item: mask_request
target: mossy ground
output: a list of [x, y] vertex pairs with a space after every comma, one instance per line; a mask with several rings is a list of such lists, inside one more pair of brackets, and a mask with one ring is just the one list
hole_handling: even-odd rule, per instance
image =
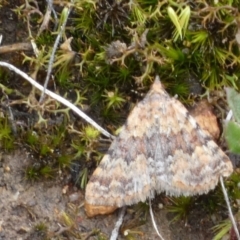
[[[59, 25], [64, 21], [65, 7], [72, 9], [60, 44], [64, 44], [57, 50], [48, 88], [70, 100], [106, 129], [113, 134], [122, 125], [133, 106], [147, 92], [155, 74], [159, 74], [168, 92], [172, 95], [177, 94], [182, 102], [190, 104], [204, 94], [209, 97], [213, 90], [222, 91], [223, 86], [239, 87], [239, 47], [238, 43], [239, 15], [239, 1], [224, 1], [214, 4], [207, 1], [198, 1], [194, 3], [150, 0], [119, 1], [103, 0], [77, 0], [73, 2], [54, 2]], [[89, 177], [111, 142], [104, 138], [83, 120], [54, 100], [47, 97], [39, 105], [40, 93], [16, 74], [0, 67], [0, 95], [1, 99], [0, 118], [0, 144], [3, 154], [13, 154], [13, 159], [15, 151], [23, 150], [33, 157], [20, 167], [20, 179], [26, 183], [22, 188], [44, 183], [68, 189], [74, 192], [78, 191], [71, 184], [75, 183], [80, 189], [81, 195], [74, 207], [75, 212], [83, 199], [84, 188]], [[2, 45], [35, 41], [39, 54], [23, 50], [1, 54], [0, 60], [9, 62], [20, 68], [36, 79], [39, 83], [44, 84], [50, 56], [56, 36], [60, 29], [53, 17], [45, 29], [40, 29], [46, 9], [45, 2], [37, 1], [10, 0], [1, 2], [0, 11], [0, 32], [3, 36]], [[175, 199], [175, 204], [171, 201], [162, 201], [167, 205], [174, 204], [176, 211], [188, 225], [184, 231], [181, 223], [173, 223], [182, 231], [177, 231], [175, 227], [169, 230], [167, 221], [165, 227], [169, 239], [176, 239], [170, 234], [185, 236], [181, 239], [192, 239], [199, 234], [205, 239], [211, 239], [213, 235], [210, 228], [227, 217], [222, 196], [218, 189], [206, 197], [194, 198], [189, 204], [182, 204], [182, 199]], [[57, 219], [66, 229], [56, 239], [70, 235], [77, 239], [84, 232], [91, 233], [96, 222], [106, 219], [106, 226], [111, 217], [102, 217], [92, 220], [92, 228], [79, 230], [78, 218], [83, 217], [65, 207], [66, 215]], [[238, 187], [239, 177], [237, 171], [227, 185], [231, 192], [232, 205], [236, 206], [239, 195]], [[39, 221], [34, 221], [35, 228], [22, 231], [27, 235], [35, 229], [43, 239], [49, 237], [50, 230], [41, 225], [43, 219], [39, 217]], [[146, 226], [143, 230], [134, 229], [143, 223], [138, 222], [129, 226], [133, 229], [127, 238], [136, 240], [140, 235], [144, 239], [148, 231]], [[96, 231], [95, 239], [104, 239], [104, 233]], [[201, 229], [201, 233], [197, 232], [197, 227], [202, 221], [207, 222]], [[142, 213], [149, 228], [149, 218], [145, 216], [146, 208]], [[201, 215], [195, 222], [191, 214]], [[191, 8], [191, 15], [188, 21], [187, 9]], [[198, 205], [204, 206], [203, 214], [198, 209]], [[67, 202], [60, 197], [61, 206]], [[157, 217], [161, 227], [162, 221]], [[131, 215], [136, 209], [132, 208]], [[6, 178], [3, 183], [8, 184]], [[105, 234], [111, 230], [110, 226]], [[159, 209], [155, 208], [157, 214]]]

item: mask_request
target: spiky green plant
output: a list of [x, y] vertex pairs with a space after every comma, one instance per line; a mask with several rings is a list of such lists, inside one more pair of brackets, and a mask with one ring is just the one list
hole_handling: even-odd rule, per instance
[[179, 196], [181, 197], [168, 198], [171, 200], [172, 204], [171, 206], [168, 206], [168, 211], [175, 214], [174, 218], [171, 220], [172, 222], [177, 221], [182, 219], [186, 220], [188, 214], [193, 203], [193, 198], [191, 197]]
[[0, 130], [1, 128], [0, 135], [0, 144], [1, 148], [5, 150], [6, 151], [12, 150], [14, 147], [14, 136], [13, 136], [10, 124], [7, 118], [4, 118], [0, 117]]
[[25, 171], [25, 178], [30, 181], [34, 181], [38, 179], [39, 179], [40, 175], [39, 177], [39, 169], [35, 166], [30, 166], [26, 168]]
[[214, 240], [220, 240], [228, 233], [229, 233], [230, 230], [232, 225], [230, 220], [228, 220], [230, 219], [226, 220], [221, 223], [220, 223], [212, 228], [213, 232], [217, 233], [216, 234], [213, 239]]
[[107, 103], [107, 109], [112, 108], [120, 108], [126, 100], [120, 95], [119, 96], [118, 89], [115, 89], [115, 91], [107, 91], [105, 95], [102, 95], [107, 99], [105, 100]]

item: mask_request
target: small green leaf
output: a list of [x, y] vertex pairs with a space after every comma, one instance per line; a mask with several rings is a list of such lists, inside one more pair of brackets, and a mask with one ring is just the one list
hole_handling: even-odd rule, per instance
[[179, 17], [180, 21], [180, 24], [182, 28], [183, 32], [184, 35], [186, 31], [187, 30], [190, 17], [191, 13], [190, 7], [188, 6], [186, 6], [185, 9], [183, 9]]
[[180, 24], [180, 21], [176, 13], [172, 7], [168, 7], [167, 10], [169, 16], [174, 25], [175, 25], [176, 29], [177, 32], [181, 39], [182, 39], [182, 28]]
[[237, 91], [232, 88], [226, 88], [227, 100], [228, 103], [233, 112], [233, 114], [236, 119], [236, 121], [240, 123], [240, 95]]
[[177, 40], [180, 36], [181, 40], [185, 34], [185, 33], [187, 29], [191, 13], [190, 7], [188, 6], [186, 6], [186, 8], [182, 10], [179, 16], [177, 15], [173, 8], [169, 7], [168, 7], [167, 11], [170, 18], [174, 25], [175, 25], [176, 29], [173, 37], [174, 41], [178, 41]]
[[59, 23], [59, 31], [62, 27], [62, 23], [63, 25], [66, 21], [68, 17], [69, 13], [69, 7], [64, 7], [60, 16]]
[[240, 125], [236, 123], [229, 121], [226, 127], [226, 132], [225, 134], [226, 138], [229, 148], [230, 151], [237, 154], [240, 154]]
[[213, 240], [218, 240], [223, 239], [223, 238], [231, 229], [231, 222], [228, 218], [227, 220], [225, 220], [221, 223], [220, 223], [212, 228], [214, 232], [218, 233], [214, 236]]

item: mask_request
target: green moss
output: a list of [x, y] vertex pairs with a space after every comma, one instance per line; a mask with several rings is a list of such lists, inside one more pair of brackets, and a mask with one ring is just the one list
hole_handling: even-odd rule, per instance
[[40, 175], [39, 177], [39, 169], [35, 166], [30, 166], [26, 168], [25, 171], [25, 178], [30, 181], [37, 181], [35, 180], [39, 179]]
[[[209, 1], [201, 0], [191, 4], [187, 1], [168, 1], [146, 0], [119, 1], [101, 0], [76, 0], [72, 5], [72, 15], [68, 22], [60, 46], [68, 37], [74, 37], [73, 42], [68, 44], [69, 49], [58, 49], [54, 63], [51, 82], [47, 87], [67, 97], [80, 107], [87, 105], [88, 109], [87, 114], [92, 117], [105, 128], [113, 132], [123, 123], [130, 111], [130, 106], [142, 98], [134, 95], [131, 90], [143, 92], [147, 92], [156, 74], [160, 75], [161, 80], [169, 93], [174, 96], [176, 93], [181, 101], [186, 102], [193, 84], [188, 78], [194, 76], [199, 85], [204, 85], [205, 91], [220, 90], [225, 86], [240, 87], [240, 69], [239, 46], [236, 39], [239, 28], [239, 0], [231, 1]], [[72, 161], [81, 158], [82, 168], [80, 169], [79, 182], [81, 188], [85, 186], [89, 172], [89, 168], [96, 165], [103, 153], [99, 153], [100, 137], [98, 132], [73, 115], [69, 109], [64, 108], [58, 103], [47, 98], [41, 105], [37, 104], [40, 94], [36, 91], [33, 95], [23, 96], [18, 95], [18, 107], [23, 105], [27, 107], [27, 113], [37, 113], [39, 117], [38, 124], [34, 125], [34, 134], [30, 130], [26, 138], [22, 137], [22, 143], [27, 139], [28, 147], [42, 160], [40, 168], [30, 167], [25, 171], [28, 179], [37, 179], [44, 176], [51, 176], [56, 168], [67, 169], [71, 168]], [[24, 63], [31, 65], [32, 74], [40, 83], [44, 82], [50, 56], [57, 31], [50, 24], [48, 29], [36, 37], [28, 35], [36, 41], [39, 52], [37, 56], [24, 54]], [[172, 211], [176, 213], [177, 218], [186, 217], [192, 203], [191, 198], [174, 198]], [[0, 127], [4, 130], [0, 136], [1, 144], [7, 149], [14, 145], [8, 121], [0, 119]], [[222, 203], [218, 189], [209, 195], [211, 200], [205, 201], [209, 211], [215, 211], [218, 204]], [[237, 186], [238, 174], [233, 174], [231, 179], [226, 186], [233, 191], [229, 193], [234, 201], [240, 196]], [[26, 19], [26, 5], [14, 9], [19, 17]], [[2, 89], [12, 89], [12, 85], [8, 85], [8, 81], [4, 81]], [[64, 119], [63, 123], [58, 125], [54, 120], [60, 116]], [[17, 96], [12, 97], [12, 91], [7, 91], [8, 97], [15, 100]], [[0, 76], [5, 80], [9, 77], [0, 72]], [[117, 40], [120, 44], [116, 46]]]
[[71, 164], [73, 160], [73, 157], [70, 155], [63, 155], [65, 154], [61, 155], [61, 156], [57, 158], [57, 162], [61, 168], [70, 168]]
[[35, 226], [35, 230], [38, 231], [45, 232], [49, 229], [48, 228], [45, 223], [41, 222], [36, 225]]
[[188, 214], [193, 204], [193, 199], [194, 198], [190, 197], [180, 196], [182, 197], [170, 198], [172, 205], [170, 206], [168, 206], [168, 211], [175, 214], [174, 218], [170, 221], [175, 221], [183, 219], [187, 220], [186, 219]]
[[41, 32], [43, 33], [37, 37], [36, 38], [36, 44], [39, 46], [52, 46], [54, 43], [54, 35], [52, 35], [51, 31], [43, 31], [45, 32]]
[[9, 122], [7, 118], [4, 118], [0, 117], [0, 145], [3, 150], [8, 151], [12, 150], [14, 147], [14, 138], [15, 138], [12, 132], [12, 130]]

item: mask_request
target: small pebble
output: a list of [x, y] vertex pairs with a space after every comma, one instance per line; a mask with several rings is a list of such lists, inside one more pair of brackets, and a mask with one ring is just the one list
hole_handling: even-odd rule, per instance
[[65, 185], [62, 190], [62, 193], [65, 194], [67, 193], [69, 186], [67, 185]]
[[80, 196], [81, 195], [77, 192], [74, 193], [69, 195], [69, 200], [70, 202], [74, 202], [78, 200]]
[[10, 172], [11, 170], [9, 166], [7, 166], [4, 168], [5, 172]]
[[163, 209], [163, 204], [161, 203], [159, 203], [158, 206], [159, 209]]

